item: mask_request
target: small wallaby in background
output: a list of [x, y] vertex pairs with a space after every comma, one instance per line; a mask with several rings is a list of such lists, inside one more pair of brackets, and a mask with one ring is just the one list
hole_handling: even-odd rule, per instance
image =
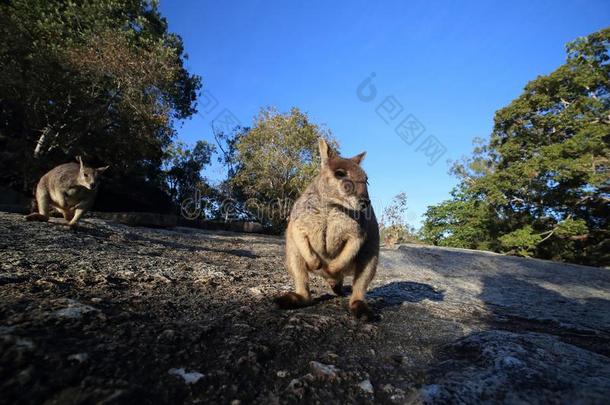
[[365, 301], [366, 289], [376, 273], [379, 250], [379, 227], [368, 194], [366, 174], [360, 165], [366, 152], [348, 159], [339, 156], [331, 150], [325, 140], [320, 139], [319, 148], [321, 159], [321, 171], [295, 203], [292, 209], [286, 233], [286, 266], [294, 280], [296, 291], [282, 295], [274, 300], [282, 308], [295, 308], [307, 305], [312, 301], [308, 285], [309, 271], [325, 278], [336, 295], [342, 295], [343, 280], [346, 275], [353, 275], [352, 292], [349, 302], [350, 311], [358, 318], [363, 317], [370, 321], [374, 316]]
[[110, 166], [95, 168], [85, 166], [80, 156], [75, 157], [79, 163], [68, 163], [57, 166], [44, 175], [38, 183], [35, 192], [38, 209], [38, 213], [28, 214], [25, 219], [31, 221], [48, 221], [51, 207], [62, 213], [65, 220], [69, 222], [69, 226], [74, 226], [82, 215], [92, 207], [96, 197], [100, 174]]

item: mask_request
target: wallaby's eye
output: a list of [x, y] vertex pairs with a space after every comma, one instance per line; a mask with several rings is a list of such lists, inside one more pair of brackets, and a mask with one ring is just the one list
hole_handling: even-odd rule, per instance
[[345, 170], [339, 169], [334, 172], [335, 177], [339, 179], [346, 177], [347, 174]]
[[89, 176], [86, 172], [84, 175], [85, 178], [88, 178]]

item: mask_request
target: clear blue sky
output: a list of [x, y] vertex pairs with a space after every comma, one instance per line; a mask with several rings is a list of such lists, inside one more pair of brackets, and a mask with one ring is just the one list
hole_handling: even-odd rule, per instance
[[[284, 112], [295, 106], [308, 113], [314, 122], [326, 125], [338, 140], [344, 155], [354, 155], [365, 149], [368, 153], [363, 164], [370, 178], [370, 193], [378, 211], [400, 191], [408, 193], [409, 221], [417, 226], [427, 206], [447, 199], [456, 181], [449, 175], [447, 160], [470, 154], [473, 137], [488, 137], [491, 131], [494, 112], [518, 96], [528, 81], [554, 70], [565, 61], [565, 43], [610, 25], [610, 1], [473, 1], [469, 2], [437, 1], [176, 1], [162, 0], [160, 6], [169, 23], [170, 30], [182, 36], [189, 58], [187, 68], [203, 78], [204, 87], [219, 103], [209, 114], [202, 113], [179, 127], [179, 139], [191, 143], [198, 139], [213, 140], [210, 122], [226, 108], [246, 127], [262, 106], [275, 106]], [[425, 132], [409, 146], [395, 131], [395, 127], [411, 113], [425, 128]], [[447, 150], [434, 165], [429, 165], [429, 159], [422, 150], [416, 151], [430, 134], [435, 136]], [[357, 87], [373, 72], [377, 96], [367, 103], [357, 97]], [[204, 174], [216, 181], [225, 173], [216, 165]], [[394, 96], [394, 111], [386, 102], [378, 112], [377, 107], [389, 96]]]

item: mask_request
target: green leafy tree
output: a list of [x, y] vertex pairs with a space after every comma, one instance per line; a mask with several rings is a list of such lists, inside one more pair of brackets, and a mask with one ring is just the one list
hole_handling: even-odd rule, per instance
[[509, 233], [502, 235], [499, 239], [502, 247], [506, 252], [522, 256], [530, 256], [535, 252], [537, 245], [541, 242], [542, 238], [541, 235], [534, 231], [531, 225], [526, 225]]
[[[488, 143], [477, 147], [473, 157], [455, 165], [454, 172], [461, 180], [459, 190], [450, 201], [429, 209], [424, 228], [432, 243], [485, 248], [511, 253], [590, 264], [610, 264], [610, 236], [608, 223], [610, 213], [610, 28], [568, 43], [566, 63], [547, 76], [541, 76], [527, 84], [523, 94], [506, 107], [496, 112], [493, 132]], [[468, 224], [466, 235], [457, 224]]]
[[12, 0], [0, 2], [0, 171], [0, 183], [28, 191], [41, 172], [78, 154], [110, 164], [115, 175], [130, 174], [151, 181], [162, 182], [161, 165], [166, 148], [174, 135], [173, 121], [193, 115], [200, 82], [199, 77], [189, 74], [184, 67], [185, 55], [181, 39], [168, 31], [167, 22], [160, 14], [155, 1], [131, 0], [68, 1]]
[[202, 174], [204, 167], [210, 164], [212, 155], [215, 149], [213, 145], [205, 141], [200, 140], [191, 148], [182, 142], [174, 142], [168, 150], [168, 158], [166, 162], [166, 177], [170, 195], [173, 201], [179, 204], [187, 198], [193, 198], [195, 190], [199, 190], [201, 196], [207, 196], [210, 192], [210, 188]]
[[494, 223], [495, 217], [489, 204], [483, 201], [468, 197], [462, 193], [454, 192], [454, 199], [429, 207], [425, 214], [426, 219], [420, 231], [420, 237], [427, 242], [440, 246], [485, 250], [496, 250], [498, 245], [494, 241], [497, 227]]
[[243, 200], [246, 208], [254, 218], [278, 231], [284, 228], [292, 204], [317, 173], [319, 165], [318, 138], [323, 137], [336, 148], [337, 144], [332, 137], [330, 132], [322, 127], [311, 122], [308, 116], [295, 107], [289, 113], [283, 114], [272, 108], [261, 109], [252, 127], [246, 133], [241, 133], [235, 145], [235, 152], [232, 158], [232, 164], [235, 171], [230, 180], [233, 194]]

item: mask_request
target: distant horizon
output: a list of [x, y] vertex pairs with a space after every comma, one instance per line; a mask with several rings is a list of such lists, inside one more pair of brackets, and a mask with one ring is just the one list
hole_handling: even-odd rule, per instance
[[[218, 3], [190, 1], [175, 3], [161, 1], [160, 8], [172, 31], [182, 36], [188, 54], [187, 69], [203, 78], [203, 90], [198, 104], [199, 114], [177, 125], [178, 139], [190, 144], [200, 139], [213, 143], [211, 120], [237, 122], [247, 128], [262, 107], [273, 106], [284, 112], [295, 106], [308, 114], [314, 123], [327, 127], [338, 141], [343, 155], [352, 156], [364, 150], [368, 152], [363, 165], [370, 178], [370, 194], [378, 215], [397, 193], [406, 192], [408, 199], [408, 223], [419, 228], [426, 208], [447, 199], [458, 181], [448, 173], [449, 161], [470, 155], [474, 138], [488, 138], [492, 130], [494, 113], [520, 95], [525, 85], [538, 76], [549, 74], [565, 62], [565, 43], [606, 27], [610, 18], [610, 8], [604, 1], [514, 2], [509, 5], [494, 6], [481, 1], [460, 5], [446, 2], [434, 7], [425, 2], [372, 4], [365, 2], [349, 3], [350, 7], [327, 3], [231, 2]], [[215, 162], [203, 172], [211, 182], [223, 180], [225, 170]], [[375, 97], [359, 90], [370, 90], [371, 84], [376, 92]]]

